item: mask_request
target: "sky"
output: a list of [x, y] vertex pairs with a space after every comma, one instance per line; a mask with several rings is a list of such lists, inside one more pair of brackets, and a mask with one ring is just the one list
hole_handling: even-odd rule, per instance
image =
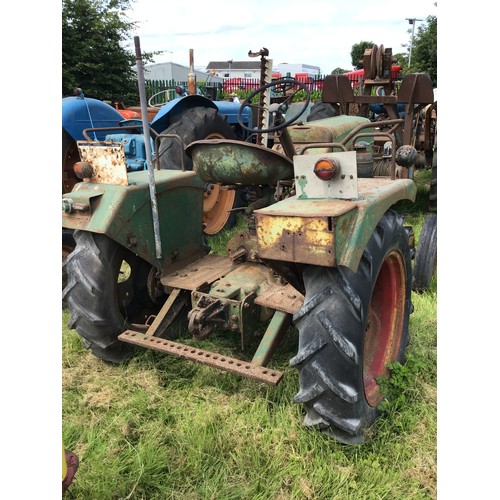
[[274, 67], [281, 63], [314, 65], [319, 67], [322, 74], [328, 74], [338, 67], [348, 70], [353, 69], [350, 54], [353, 45], [362, 41], [370, 41], [377, 45], [392, 48], [393, 54], [406, 51], [402, 44], [409, 44], [411, 38], [409, 18], [422, 19], [415, 26], [415, 33], [430, 15], [438, 16], [435, 0], [385, 0], [381, 3], [370, 0], [358, 0], [352, 3], [352, 8], [346, 8], [347, 3], [328, 0], [316, 0], [313, 5], [303, 1], [295, 0], [279, 3], [272, 3], [267, 0], [255, 0], [251, 2], [241, 2], [225, 0], [205, 4], [203, 11], [199, 7], [185, 8], [156, 0], [131, 0], [132, 9], [127, 13], [129, 20], [138, 22], [138, 28], [134, 36], [139, 36], [142, 52], [167, 51], [161, 56], [155, 57], [155, 63], [173, 62], [189, 67], [189, 50], [193, 49], [195, 69], [205, 68], [210, 61], [239, 61], [260, 60], [248, 57], [248, 51], [256, 52], [264, 47], [268, 49]]

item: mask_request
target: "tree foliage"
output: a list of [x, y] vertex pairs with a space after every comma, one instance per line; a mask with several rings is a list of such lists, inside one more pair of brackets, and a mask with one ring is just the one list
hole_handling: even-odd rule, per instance
[[428, 16], [425, 24], [420, 25], [414, 37], [411, 59], [411, 67], [407, 68], [412, 72], [425, 72], [429, 74], [434, 86], [437, 86], [437, 16]]
[[128, 21], [125, 11], [130, 8], [130, 0], [62, 0], [62, 95], [71, 95], [75, 87], [81, 88], [86, 96], [102, 100], [110, 100], [121, 99], [129, 103], [138, 103], [137, 77], [134, 70], [135, 60], [135, 53], [125, 47], [132, 38], [131, 32], [136, 28], [136, 23]]
[[343, 74], [349, 71], [350, 70], [346, 70], [339, 67], [336, 67], [331, 73], [332, 75], [339, 74]]
[[365, 49], [373, 47], [374, 43], [370, 41], [361, 41], [358, 43], [353, 45], [351, 51], [351, 60], [352, 64], [355, 69], [363, 69], [363, 62], [362, 64]]

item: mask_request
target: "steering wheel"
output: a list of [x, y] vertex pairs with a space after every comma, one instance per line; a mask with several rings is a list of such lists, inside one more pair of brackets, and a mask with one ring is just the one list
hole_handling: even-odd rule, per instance
[[[160, 108], [170, 101], [171, 99], [170, 94], [176, 91], [173, 89], [166, 89], [158, 92], [151, 96], [148, 101], [148, 106], [151, 107], [156, 108]], [[164, 94], [166, 98], [167, 99], [163, 102], [159, 103], [154, 103], [155, 98], [161, 95]]]
[[[253, 133], [260, 134], [273, 132], [284, 129], [300, 117], [306, 110], [310, 101], [310, 92], [305, 84], [292, 78], [284, 77], [262, 86], [254, 91], [242, 102], [237, 115], [238, 122], [243, 129]], [[280, 90], [276, 94], [283, 93], [285, 99], [279, 104], [281, 105], [293, 102], [294, 96], [301, 90], [306, 91], [306, 98], [296, 114], [291, 118], [273, 127], [265, 129], [251, 128], [244, 124], [242, 117], [243, 110], [247, 107], [263, 110], [265, 108], [259, 104], [252, 104], [252, 99], [256, 96], [263, 93], [268, 89], [274, 89]], [[293, 88], [297, 89], [287, 97], [285, 92]]]

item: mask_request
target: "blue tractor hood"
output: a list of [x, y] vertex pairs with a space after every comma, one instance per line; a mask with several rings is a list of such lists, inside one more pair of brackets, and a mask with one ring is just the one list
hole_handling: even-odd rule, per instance
[[[62, 128], [67, 131], [75, 141], [80, 140], [84, 140], [83, 131], [85, 129], [91, 128], [118, 127], [120, 122], [124, 119], [120, 113], [110, 105], [100, 100], [78, 96], [70, 96], [62, 99]], [[96, 138], [101, 140], [101, 137]]]

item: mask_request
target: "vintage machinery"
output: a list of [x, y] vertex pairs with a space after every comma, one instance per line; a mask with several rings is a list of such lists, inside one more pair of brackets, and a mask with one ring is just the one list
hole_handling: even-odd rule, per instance
[[[97, 140], [123, 143], [127, 168], [129, 172], [145, 169], [146, 159], [145, 139], [140, 119], [125, 119], [120, 112], [104, 102], [84, 96], [82, 89], [76, 89], [73, 96], [62, 98], [62, 128], [63, 140], [62, 163], [63, 193], [70, 192], [76, 182], [80, 181], [73, 172], [73, 165], [80, 160], [77, 144], [79, 140]], [[152, 136], [163, 135], [162, 148], [170, 150], [162, 156], [161, 169], [191, 169], [191, 160], [181, 152], [182, 143], [187, 143], [198, 139], [213, 138], [246, 139], [247, 135], [238, 123], [237, 115], [239, 108], [238, 104], [220, 101], [213, 101], [196, 93], [196, 79], [191, 84], [191, 90], [168, 101], [152, 114], [148, 106], [148, 116], [153, 116], [149, 126]], [[235, 216], [231, 210], [241, 205], [235, 191], [226, 190], [221, 185], [206, 184], [203, 207], [205, 234], [212, 235], [230, 227], [234, 224]], [[243, 112], [243, 123], [251, 124], [253, 120], [249, 109]], [[65, 248], [71, 250], [70, 246], [63, 244], [63, 256], [67, 254]], [[155, 155], [154, 142], [152, 138], [151, 146]], [[190, 63], [193, 68], [193, 59], [191, 51]], [[175, 141], [172, 137], [173, 133], [178, 136]], [[133, 107], [134, 112], [140, 111], [137, 107]]]
[[[276, 386], [284, 374], [268, 367], [275, 348], [292, 323], [300, 330], [297, 354], [289, 361], [300, 373], [300, 387], [294, 399], [305, 408], [304, 424], [317, 427], [344, 443], [357, 444], [365, 440], [366, 433], [379, 414], [377, 407], [383, 397], [376, 379], [387, 374], [387, 364], [395, 360], [404, 361], [411, 305], [411, 231], [392, 207], [398, 200], [415, 198], [417, 188], [407, 174], [418, 156], [412, 146], [395, 147], [403, 120], [397, 117], [376, 124], [360, 116], [338, 116], [292, 126], [308, 106], [309, 94], [303, 83], [290, 79], [280, 79], [259, 88], [242, 103], [238, 115], [241, 126], [258, 135], [272, 134], [275, 146], [216, 137], [190, 141], [185, 150], [194, 169], [158, 169], [158, 163], [148, 162], [147, 170], [127, 171], [123, 142], [77, 141], [82, 160], [75, 169], [82, 181], [62, 197], [63, 226], [75, 229], [76, 248], [65, 261], [68, 281], [63, 294], [71, 314], [70, 327], [75, 329], [95, 355], [110, 362], [122, 362], [138, 348], [148, 348], [208, 365]], [[206, 183], [225, 185], [229, 189], [272, 190], [248, 208], [249, 227], [228, 241], [226, 255], [211, 255], [203, 242], [202, 207]], [[193, 338], [201, 342], [217, 330], [234, 335], [243, 350], [258, 342], [251, 363], [177, 341], [182, 319]], [[390, 157], [385, 158], [388, 175], [373, 175], [373, 160], [368, 157], [381, 139], [392, 144]], [[285, 118], [285, 111], [297, 90], [307, 91], [303, 107], [293, 117]], [[244, 124], [241, 117], [247, 106], [270, 118], [260, 122], [257, 129]], [[284, 97], [267, 109], [266, 97], [271, 91]], [[327, 85], [343, 82], [329, 79], [325, 84], [326, 95], [336, 95]], [[355, 146], [363, 139], [362, 152]]]

